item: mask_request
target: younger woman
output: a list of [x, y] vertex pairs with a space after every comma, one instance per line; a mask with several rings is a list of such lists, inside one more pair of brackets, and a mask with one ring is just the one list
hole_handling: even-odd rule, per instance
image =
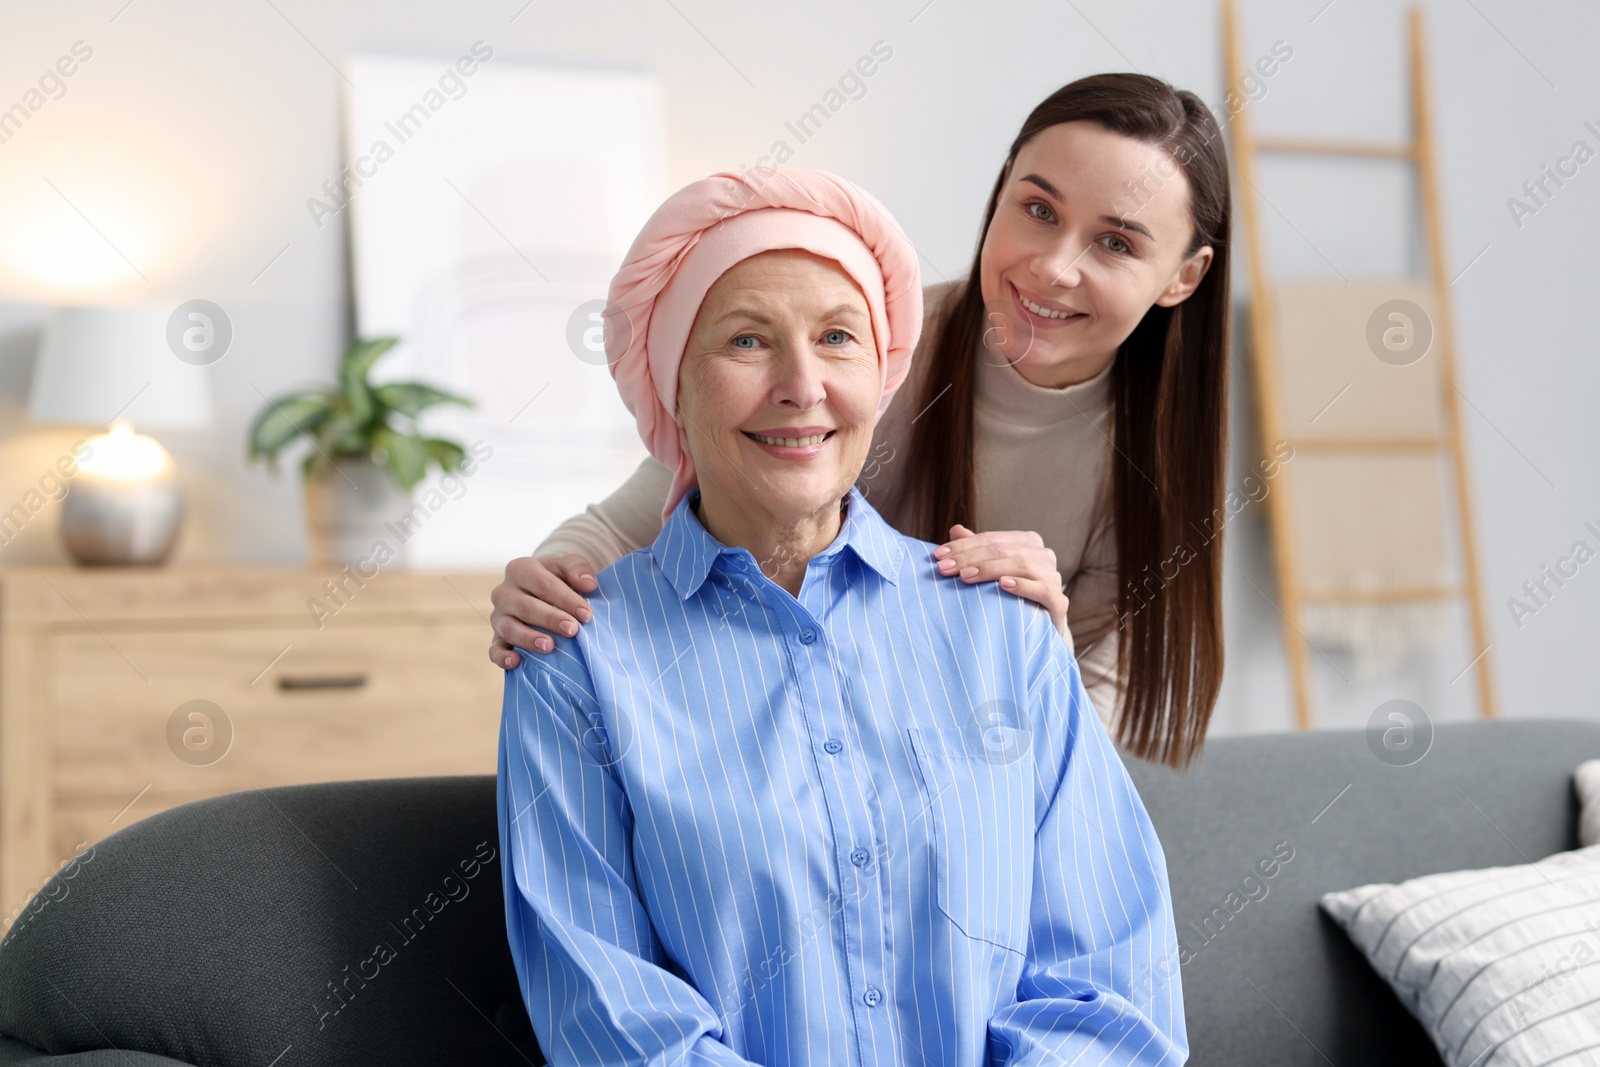
[[[1231, 212], [1227, 163], [1219, 128], [1200, 98], [1148, 76], [1122, 73], [1085, 77], [1053, 93], [1031, 112], [1010, 148], [986, 208], [980, 245], [968, 277], [927, 289], [925, 327], [908, 382], [881, 421], [859, 485], [897, 531], [943, 544], [936, 567], [952, 580], [999, 583], [1003, 589], [1043, 605], [1075, 649], [1091, 699], [1116, 741], [1136, 756], [1182, 767], [1200, 750], [1221, 681], [1223, 658], [1220, 593], [1221, 548], [1214, 520], [1222, 505], [1227, 417], [1228, 254]], [[582, 594], [596, 589], [595, 572], [657, 537], [673, 474], [648, 459], [618, 492], [560, 526], [530, 557], [512, 560], [495, 595], [493, 662], [510, 669], [520, 661], [514, 646], [547, 654], [554, 645], [543, 630], [572, 634], [592, 616]]]

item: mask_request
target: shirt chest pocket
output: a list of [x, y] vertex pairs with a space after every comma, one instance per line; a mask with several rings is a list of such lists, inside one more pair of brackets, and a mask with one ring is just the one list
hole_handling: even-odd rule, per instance
[[1034, 796], [1028, 731], [1011, 727], [991, 726], [980, 737], [974, 728], [907, 728], [920, 775], [920, 800], [928, 822], [938, 907], [966, 936], [1025, 953], [1034, 864]]

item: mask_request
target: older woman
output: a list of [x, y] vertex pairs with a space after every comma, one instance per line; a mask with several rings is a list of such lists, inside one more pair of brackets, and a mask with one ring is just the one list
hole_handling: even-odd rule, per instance
[[816, 171], [778, 170], [759, 180], [719, 174], [675, 193], [647, 223], [613, 284], [608, 350], [619, 385], [649, 449], [675, 476], [660, 537], [600, 573], [591, 624], [507, 674], [498, 776], [508, 932], [519, 979], [542, 1048], [553, 1063], [957, 1064], [1047, 1062], [1177, 1064], [1187, 1057], [1175, 933], [1162, 851], [1143, 807], [1085, 693], [1076, 663], [1043, 608], [996, 588], [941, 581], [930, 545], [896, 533], [855, 489], [877, 418], [904, 377], [922, 317], [916, 257], [880, 204], [839, 178]]

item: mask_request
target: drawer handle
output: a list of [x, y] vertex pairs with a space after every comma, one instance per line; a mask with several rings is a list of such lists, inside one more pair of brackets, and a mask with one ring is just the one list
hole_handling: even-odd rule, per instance
[[281, 691], [297, 690], [358, 689], [364, 687], [367, 681], [367, 674], [359, 673], [339, 675], [297, 676], [279, 676], [277, 685]]

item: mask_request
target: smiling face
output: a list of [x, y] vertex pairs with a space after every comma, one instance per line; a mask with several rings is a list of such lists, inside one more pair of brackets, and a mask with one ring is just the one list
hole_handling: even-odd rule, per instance
[[1103, 370], [1152, 305], [1175, 306], [1194, 292], [1213, 257], [1208, 245], [1186, 256], [1193, 233], [1187, 179], [1166, 151], [1084, 120], [1047, 127], [1020, 149], [1008, 172], [980, 254], [980, 285], [985, 308], [984, 359], [1011, 362], [1026, 379], [1042, 386], [1061, 386], [1087, 379]]
[[793, 248], [762, 253], [739, 262], [712, 284], [698, 310], [679, 370], [677, 422], [684, 428], [702, 494], [701, 519], [724, 543], [733, 543], [722, 531], [787, 529], [815, 517], [837, 524], [837, 504], [857, 479], [871, 442], [882, 385], [867, 299], [837, 262]]

